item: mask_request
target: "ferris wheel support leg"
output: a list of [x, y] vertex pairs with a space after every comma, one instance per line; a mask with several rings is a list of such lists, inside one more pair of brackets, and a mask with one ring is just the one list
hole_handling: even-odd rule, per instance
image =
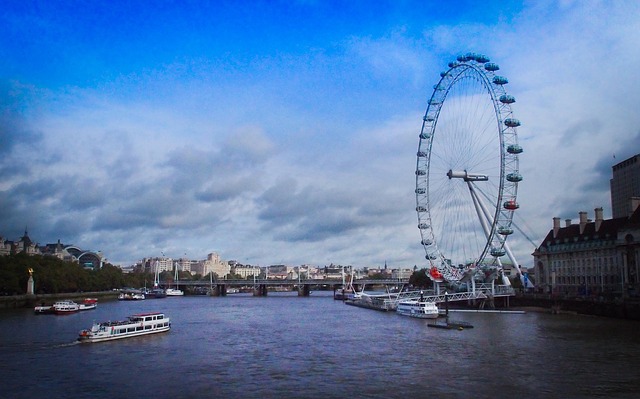
[[490, 230], [487, 222], [492, 223], [492, 220], [486, 220], [491, 218], [489, 218], [480, 199], [477, 195], [471, 183], [471, 181], [467, 181], [467, 183], [474, 205], [477, 214], [482, 227], [488, 240], [490, 234]]
[[516, 270], [518, 276], [524, 288], [525, 285], [528, 288], [534, 288], [534, 284], [530, 281], [526, 281], [526, 285], [525, 282], [525, 279], [521, 272], [519, 265], [516, 260], [510, 248], [506, 242], [505, 241], [504, 247], [507, 254], [513, 263]]
[[[471, 182], [468, 182], [469, 189], [470, 189], [476, 210], [479, 214], [478, 206], [481, 208], [485, 218], [482, 225], [486, 235], [489, 239], [489, 233], [487, 223], [492, 223], [493, 221], [485, 205], [477, 195], [471, 185]], [[524, 286], [524, 277], [521, 272], [518, 262], [506, 241], [504, 241], [503, 246], [507, 255], [511, 261], [515, 269], [518, 276], [523, 284]], [[507, 277], [502, 273], [502, 280], [505, 285], [511, 285]], [[498, 263], [502, 268], [502, 264], [499, 258], [497, 258]], [[532, 285], [531, 282], [527, 282], [527, 286], [533, 287], [533, 283]]]

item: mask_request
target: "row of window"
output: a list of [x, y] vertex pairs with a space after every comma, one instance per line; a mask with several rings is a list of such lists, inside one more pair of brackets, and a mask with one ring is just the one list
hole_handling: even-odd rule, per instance
[[143, 327], [145, 328], [141, 327], [143, 326], [129, 327], [125, 329], [115, 329], [113, 333], [114, 334], [122, 334], [135, 332], [139, 332], [145, 330], [151, 330], [155, 328], [169, 327], [169, 322], [164, 322], [166, 323], [162, 323], [154, 325], [148, 325]]

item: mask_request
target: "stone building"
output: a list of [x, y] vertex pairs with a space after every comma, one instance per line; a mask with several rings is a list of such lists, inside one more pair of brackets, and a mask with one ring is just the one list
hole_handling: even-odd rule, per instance
[[634, 212], [629, 216], [604, 220], [602, 208], [595, 208], [595, 220], [588, 219], [587, 212], [579, 212], [579, 223], [575, 224], [566, 218], [564, 227], [560, 227], [560, 218], [553, 218], [553, 227], [533, 254], [534, 258], [534, 265], [538, 288], [546, 292], [567, 295], [578, 295], [595, 296], [599, 295], [634, 296], [640, 291], [640, 268], [638, 260], [640, 259], [640, 210], [637, 201], [633, 201]]

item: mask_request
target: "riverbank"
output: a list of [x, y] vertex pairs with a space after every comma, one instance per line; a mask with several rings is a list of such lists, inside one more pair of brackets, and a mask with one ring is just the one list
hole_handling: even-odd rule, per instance
[[605, 301], [594, 299], [572, 298], [556, 298], [549, 296], [520, 295], [509, 298], [509, 309], [523, 309], [531, 311], [542, 311], [556, 314], [565, 313], [573, 313], [623, 319], [640, 320], [640, 301], [635, 300], [615, 301]]
[[99, 292], [88, 292], [72, 293], [50, 294], [28, 295], [4, 296], [0, 298], [0, 309], [8, 309], [28, 307], [33, 307], [39, 304], [44, 303], [49, 305], [60, 299], [82, 299], [88, 297], [96, 298], [106, 300], [113, 299], [117, 299], [119, 292], [117, 291], [101, 291]]

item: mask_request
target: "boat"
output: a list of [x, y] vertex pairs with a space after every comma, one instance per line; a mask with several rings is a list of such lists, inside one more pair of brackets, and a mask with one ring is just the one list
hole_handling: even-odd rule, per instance
[[34, 313], [37, 314], [48, 314], [53, 313], [53, 306], [49, 305], [48, 306], [44, 304], [44, 302], [39, 306], [35, 306], [34, 309]]
[[143, 293], [139, 292], [128, 291], [125, 291], [121, 292], [118, 298], [120, 300], [143, 300], [145, 299], [145, 295]]
[[79, 312], [80, 308], [79, 304], [71, 300], [62, 300], [54, 303], [52, 307], [54, 313], [59, 315], [62, 314], [67, 314]]
[[167, 288], [166, 291], [166, 296], [184, 296], [184, 292], [182, 290], [178, 289]]
[[175, 274], [174, 279], [176, 286], [176, 288], [168, 288], [164, 291], [166, 291], [166, 296], [184, 296], [184, 292], [178, 288], [178, 267], [177, 262], [174, 266]]
[[419, 298], [414, 299], [401, 301], [397, 304], [396, 312], [401, 315], [424, 319], [433, 319], [438, 318], [439, 314], [438, 308], [435, 302], [422, 300]]
[[153, 312], [151, 313], [135, 314], [122, 321], [110, 321], [99, 323], [94, 323], [90, 329], [80, 331], [78, 341], [82, 343], [91, 343], [114, 340], [169, 331], [171, 327], [170, 318], [165, 316], [163, 313]]
[[167, 295], [165, 290], [160, 288], [155, 288], [151, 290], [149, 294], [149, 295], [144, 296], [147, 298], [166, 298]]
[[82, 303], [79, 304], [79, 310], [83, 311], [84, 310], [88, 310], [95, 309], [97, 306], [98, 299], [96, 298], [85, 298]]

